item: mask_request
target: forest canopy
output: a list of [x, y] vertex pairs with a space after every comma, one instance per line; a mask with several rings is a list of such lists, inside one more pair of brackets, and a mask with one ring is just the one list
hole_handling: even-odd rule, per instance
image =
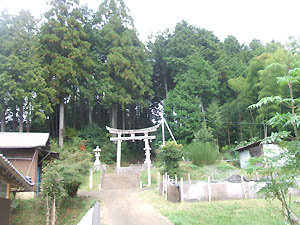
[[[259, 40], [253, 39], [249, 45], [241, 43], [233, 36], [228, 36], [222, 41], [211, 31], [191, 25], [184, 21], [179, 21], [175, 27], [156, 34], [148, 39], [147, 43], [143, 43], [139, 38], [128, 8], [122, 0], [103, 0], [96, 12], [79, 4], [78, 0], [50, 0], [50, 10], [45, 12], [40, 20], [36, 20], [29, 11], [22, 10], [16, 16], [2, 10], [0, 17], [0, 93], [1, 131], [30, 131], [49, 132], [53, 138], [59, 137], [59, 144], [63, 146], [63, 138], [68, 136], [69, 130], [81, 130], [90, 124], [96, 124], [102, 128], [108, 125], [115, 128], [130, 129], [147, 127], [160, 122], [162, 112], [179, 142], [183, 144], [192, 142], [203, 129], [211, 132], [216, 143], [221, 147], [243, 141], [247, 141], [254, 137], [261, 138], [281, 128], [268, 126], [267, 121], [278, 112], [285, 113], [278, 103], [250, 110], [248, 106], [267, 96], [290, 96], [285, 88], [277, 84], [277, 77], [285, 76], [289, 70], [300, 67], [300, 40], [296, 37], [291, 37], [286, 45], [274, 41], [264, 44]], [[299, 88], [294, 88], [294, 95], [299, 96]]]

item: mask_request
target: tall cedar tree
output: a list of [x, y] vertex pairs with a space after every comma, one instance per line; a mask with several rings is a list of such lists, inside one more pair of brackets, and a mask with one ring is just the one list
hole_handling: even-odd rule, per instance
[[12, 96], [11, 94], [14, 89], [15, 89], [16, 85], [16, 84], [12, 77], [12, 74], [9, 73], [8, 58], [11, 53], [11, 47], [10, 47], [12, 36], [12, 16], [7, 13], [8, 12], [2, 11], [0, 17], [0, 62], [1, 60], [0, 67], [0, 97], [1, 119], [1, 132], [5, 132], [5, 125], [6, 109], [8, 105], [8, 103], [12, 100]]
[[50, 93], [43, 75], [38, 49], [39, 49], [37, 33], [38, 30], [36, 21], [29, 11], [20, 11], [18, 15], [13, 18], [12, 34], [13, 38], [11, 44], [12, 51], [8, 59], [8, 64], [11, 66], [9, 71], [16, 83], [16, 87], [12, 93], [13, 97], [13, 102], [12, 106], [17, 105], [19, 109], [19, 132], [23, 132], [23, 127], [24, 115], [26, 115], [27, 132], [29, 132], [33, 117], [35, 117], [37, 122], [44, 122], [46, 118], [45, 114], [51, 113], [51, 107], [48, 97]]
[[64, 117], [64, 103], [70, 96], [74, 87], [78, 86], [79, 80], [87, 75], [87, 70], [91, 65], [91, 59], [88, 54], [90, 43], [86, 41], [87, 36], [83, 29], [79, 19], [81, 16], [80, 10], [75, 7], [80, 3], [76, 0], [52, 0], [50, 3], [51, 8], [45, 15], [46, 22], [42, 25], [40, 39], [42, 46], [42, 53], [44, 64], [44, 68], [47, 74], [47, 81], [49, 86], [55, 90], [55, 97], [51, 100], [55, 104], [59, 103], [60, 107], [59, 122], [59, 146], [63, 147]]
[[[30, 131], [30, 127], [33, 117], [39, 118], [35, 121], [45, 122], [45, 113], [49, 113], [51, 110], [49, 103], [48, 94], [45, 81], [43, 77], [38, 50], [37, 27], [36, 22], [30, 12], [22, 10], [15, 16], [11, 16], [2, 14], [1, 27], [1, 36], [3, 47], [1, 50], [2, 65], [1, 63], [1, 82], [3, 93], [1, 94], [2, 100], [2, 131], [4, 131], [5, 119], [5, 109], [10, 106], [14, 109], [17, 105], [19, 109], [19, 132], [23, 131], [24, 114], [26, 115], [27, 131]], [[16, 111], [10, 110], [15, 112], [13, 116], [15, 118]]]
[[111, 127], [117, 127], [117, 113], [118, 105], [122, 106], [123, 109], [130, 104], [136, 104], [144, 106], [147, 106], [152, 93], [151, 86], [151, 68], [146, 56], [146, 51], [144, 46], [137, 36], [133, 23], [133, 21], [129, 14], [129, 11], [122, 0], [105, 0], [100, 6], [95, 18], [96, 26], [99, 30], [99, 34], [102, 38], [103, 42], [99, 43], [102, 45], [102, 52], [99, 52], [99, 56], [104, 64], [105, 70], [107, 74], [107, 87], [109, 88], [105, 94], [105, 103], [111, 107]]
[[201, 123], [204, 120], [202, 111], [211, 103], [213, 99], [217, 97], [218, 91], [218, 83], [216, 71], [205, 61], [201, 55], [196, 54], [188, 58], [190, 59], [187, 64], [188, 68], [185, 73], [180, 74], [176, 87], [170, 91], [164, 103], [164, 110], [167, 118], [177, 139], [184, 143], [189, 143], [194, 137], [194, 133], [200, 129]]

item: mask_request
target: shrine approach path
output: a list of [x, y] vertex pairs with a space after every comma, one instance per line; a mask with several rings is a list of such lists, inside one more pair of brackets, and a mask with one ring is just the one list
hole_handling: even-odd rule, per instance
[[102, 180], [102, 191], [97, 191], [81, 192], [80, 195], [89, 196], [101, 201], [101, 206], [100, 210], [101, 212], [101, 224], [110, 225], [171, 225], [172, 223], [160, 214], [153, 209], [150, 205], [144, 202], [140, 199], [139, 194], [142, 191], [139, 187], [139, 168], [135, 167], [137, 168], [132, 168], [128, 171], [119, 173], [105, 173]]

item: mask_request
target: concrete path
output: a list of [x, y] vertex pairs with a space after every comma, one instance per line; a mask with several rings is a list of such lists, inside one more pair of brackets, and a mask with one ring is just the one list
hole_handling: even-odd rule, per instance
[[106, 190], [90, 192], [81, 192], [80, 195], [87, 195], [92, 197], [101, 201], [101, 209], [100, 207], [101, 215], [101, 224], [110, 225], [169, 225], [173, 224], [164, 217], [158, 213], [148, 204], [142, 201], [139, 196], [140, 189], [120, 189], [118, 190]]
[[130, 167], [128, 168], [122, 168], [116, 173], [105, 173], [102, 180], [102, 190], [100, 191], [81, 192], [79, 195], [89, 196], [95, 199], [100, 200], [101, 224], [110, 225], [169, 225], [173, 224], [164, 217], [158, 213], [148, 204], [142, 201], [139, 196], [140, 189], [139, 186], [139, 175], [140, 167]]

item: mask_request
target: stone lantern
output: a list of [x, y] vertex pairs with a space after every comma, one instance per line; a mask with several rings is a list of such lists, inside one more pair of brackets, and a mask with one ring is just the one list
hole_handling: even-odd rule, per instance
[[101, 149], [100, 150], [99, 146], [97, 146], [96, 149], [92, 150], [95, 152], [95, 157], [96, 159], [94, 163], [94, 169], [98, 171], [99, 169], [100, 171], [101, 164], [100, 159], [99, 161]]

